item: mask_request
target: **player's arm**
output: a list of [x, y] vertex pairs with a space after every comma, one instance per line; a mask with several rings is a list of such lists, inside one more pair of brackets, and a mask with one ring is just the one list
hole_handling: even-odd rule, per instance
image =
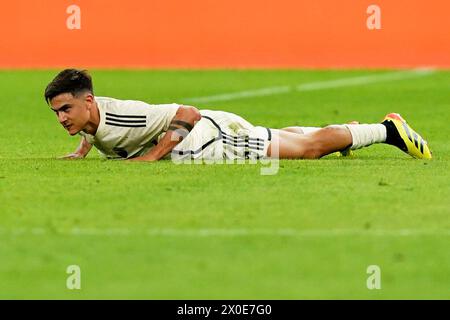
[[89, 152], [91, 150], [92, 146], [86, 139], [85, 137], [82, 137], [81, 141], [78, 147], [75, 152], [72, 153], [62, 157], [60, 158], [65, 159], [80, 159], [86, 157], [86, 156]]
[[201, 119], [201, 115], [197, 108], [190, 106], [180, 106], [171, 122], [167, 131], [163, 138], [159, 141], [157, 145], [151, 149], [148, 153], [142, 156], [131, 159], [131, 161], [155, 161], [159, 160], [172, 151], [172, 150], [193, 128], [197, 122]]

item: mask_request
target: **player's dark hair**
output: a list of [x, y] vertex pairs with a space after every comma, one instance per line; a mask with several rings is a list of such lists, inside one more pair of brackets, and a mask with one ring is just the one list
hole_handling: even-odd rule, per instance
[[70, 93], [75, 96], [83, 92], [89, 92], [93, 95], [93, 90], [92, 79], [88, 72], [85, 70], [69, 69], [65, 69], [58, 74], [46, 87], [44, 96], [47, 103], [52, 99], [58, 95], [64, 93]]

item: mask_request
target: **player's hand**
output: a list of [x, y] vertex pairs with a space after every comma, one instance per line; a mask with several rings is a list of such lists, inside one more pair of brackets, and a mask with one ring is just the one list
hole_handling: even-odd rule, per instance
[[79, 153], [73, 153], [57, 158], [60, 159], [65, 159], [69, 160], [70, 159], [83, 159], [85, 156]]

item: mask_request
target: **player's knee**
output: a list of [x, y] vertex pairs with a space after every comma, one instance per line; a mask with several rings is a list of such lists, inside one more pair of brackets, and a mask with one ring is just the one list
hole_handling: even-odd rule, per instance
[[323, 130], [324, 130], [333, 131], [331, 130], [336, 131], [347, 130], [345, 126], [346, 125], [329, 125], [323, 128]]

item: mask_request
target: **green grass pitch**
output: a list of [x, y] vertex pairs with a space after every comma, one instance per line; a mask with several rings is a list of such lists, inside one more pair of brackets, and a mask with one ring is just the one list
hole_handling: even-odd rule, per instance
[[[356, 151], [356, 158], [338, 158], [332, 155], [316, 161], [281, 161], [278, 175], [260, 176], [261, 165], [176, 165], [169, 161], [154, 163], [130, 163], [102, 160], [94, 149], [85, 161], [63, 161], [56, 158], [74, 150], [80, 139], [67, 135], [43, 100], [43, 90], [57, 71], [48, 71], [1, 71], [0, 200], [0, 298], [33, 298], [242, 299], [355, 299], [450, 298], [450, 142], [450, 72], [439, 71], [423, 77], [303, 92], [293, 91], [281, 94], [196, 104], [199, 109], [216, 109], [237, 113], [254, 124], [275, 127], [294, 125], [315, 126], [357, 120], [368, 123], [379, 122], [387, 112], [399, 112], [428, 140], [434, 153], [433, 161], [415, 160], [390, 146], [380, 145]], [[190, 98], [277, 86], [294, 86], [305, 83], [391, 72], [385, 71], [94, 71], [95, 95], [159, 103], [184, 102]], [[381, 290], [369, 290], [366, 286], [368, 265], [378, 265], [381, 269]], [[77, 264], [81, 269], [81, 290], [68, 290], [66, 267]]]

